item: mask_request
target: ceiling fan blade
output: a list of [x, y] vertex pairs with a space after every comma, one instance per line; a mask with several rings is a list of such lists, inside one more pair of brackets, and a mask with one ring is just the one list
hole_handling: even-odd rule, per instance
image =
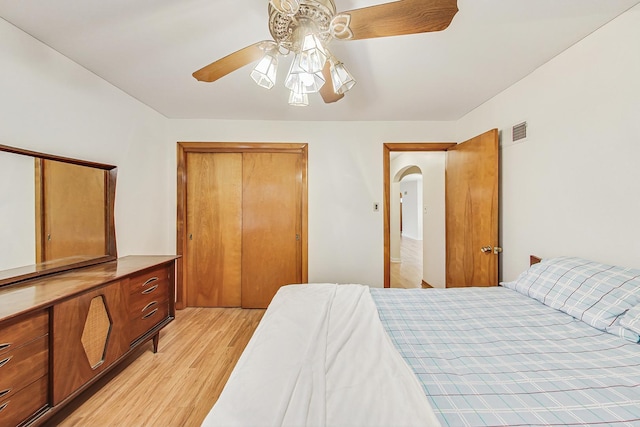
[[325, 103], [331, 103], [336, 102], [343, 98], [345, 94], [336, 94], [333, 88], [333, 84], [330, 71], [330, 64], [329, 60], [327, 60], [322, 71], [325, 81], [324, 85], [320, 88], [319, 92], [323, 99]]
[[349, 26], [353, 34], [352, 40], [412, 34], [439, 31], [446, 29], [458, 11], [457, 0], [400, 0], [393, 2], [343, 12], [339, 15], [350, 15], [351, 20]]
[[208, 65], [193, 73], [193, 77], [199, 81], [208, 82], [213, 82], [230, 73], [242, 67], [260, 59], [265, 54], [262, 46], [265, 42], [262, 41], [246, 47], [220, 59]]

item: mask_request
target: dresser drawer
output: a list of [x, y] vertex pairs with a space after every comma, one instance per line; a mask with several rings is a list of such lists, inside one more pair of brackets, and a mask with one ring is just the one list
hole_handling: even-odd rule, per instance
[[0, 324], [0, 360], [3, 359], [2, 355], [19, 347], [35, 339], [48, 333], [49, 326], [48, 323], [48, 311], [40, 311], [29, 315], [20, 317], [16, 319], [7, 321]]
[[132, 318], [137, 317], [139, 313], [146, 311], [145, 307], [147, 307], [150, 303], [164, 301], [169, 299], [169, 291], [167, 283], [156, 283], [156, 284], [142, 291], [130, 295], [129, 302], [130, 300], [130, 307]]
[[37, 379], [46, 375], [48, 371], [48, 336], [43, 336], [13, 351], [3, 354], [0, 358], [0, 400], [6, 400]]
[[169, 312], [169, 303], [167, 299], [163, 300], [157, 301], [152, 301], [144, 311], [132, 312], [131, 317], [132, 338], [132, 342], [141, 336], [161, 322], [168, 318]]
[[142, 292], [149, 292], [150, 289], [159, 288], [168, 288], [170, 273], [167, 266], [162, 266], [147, 271], [144, 273], [130, 277], [129, 285], [131, 294], [136, 294]]
[[48, 384], [47, 377], [44, 376], [20, 391], [7, 398], [0, 398], [0, 426], [14, 426], [29, 418], [39, 410], [47, 405], [47, 388]]

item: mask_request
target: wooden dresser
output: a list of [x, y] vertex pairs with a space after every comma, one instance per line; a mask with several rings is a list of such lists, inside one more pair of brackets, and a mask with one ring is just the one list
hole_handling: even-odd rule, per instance
[[41, 277], [0, 288], [0, 427], [41, 425], [99, 378], [125, 358], [138, 346], [153, 339], [153, 352], [157, 351], [160, 330], [175, 318], [175, 256], [129, 256], [114, 261]]

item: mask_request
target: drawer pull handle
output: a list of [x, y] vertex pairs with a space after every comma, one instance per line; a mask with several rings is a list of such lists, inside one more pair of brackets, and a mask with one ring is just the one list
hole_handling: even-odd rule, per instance
[[151, 293], [157, 289], [159, 285], [155, 285], [151, 287], [147, 289], [146, 289], [143, 291], [141, 293], [146, 295]]
[[1, 368], [7, 364], [12, 358], [14, 356], [10, 356], [2, 360], [0, 360], [0, 368]]
[[146, 319], [152, 316], [157, 313], [158, 309], [159, 308], [156, 308], [149, 313], [143, 316], [142, 319]]
[[153, 277], [147, 280], [147, 281], [143, 283], [142, 287], [144, 287], [155, 281], [159, 280], [158, 277]]
[[0, 412], [1, 412], [9, 405], [10, 401], [5, 402], [4, 404], [0, 405]]
[[11, 345], [11, 343], [2, 343], [4, 344], [0, 344], [0, 351], [2, 351], [9, 348]]
[[11, 392], [13, 390], [10, 388], [8, 389], [7, 389], [0, 391], [0, 399], [2, 398]]
[[159, 303], [157, 301], [153, 301], [149, 303], [140, 311], [142, 312], [146, 311], [146, 310], [155, 305]]

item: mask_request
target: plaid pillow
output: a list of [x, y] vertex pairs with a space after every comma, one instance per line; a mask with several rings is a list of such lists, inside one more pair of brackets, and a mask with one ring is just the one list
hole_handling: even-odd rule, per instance
[[621, 326], [638, 334], [640, 334], [640, 304], [630, 309], [625, 315], [621, 317], [620, 324]]
[[514, 282], [502, 283], [505, 287], [510, 288], [583, 321], [598, 329], [638, 341], [637, 330], [631, 336], [625, 331], [620, 331], [619, 318], [632, 308], [640, 304], [640, 270], [608, 265], [573, 257], [562, 257], [545, 260], [532, 266], [518, 277]]

